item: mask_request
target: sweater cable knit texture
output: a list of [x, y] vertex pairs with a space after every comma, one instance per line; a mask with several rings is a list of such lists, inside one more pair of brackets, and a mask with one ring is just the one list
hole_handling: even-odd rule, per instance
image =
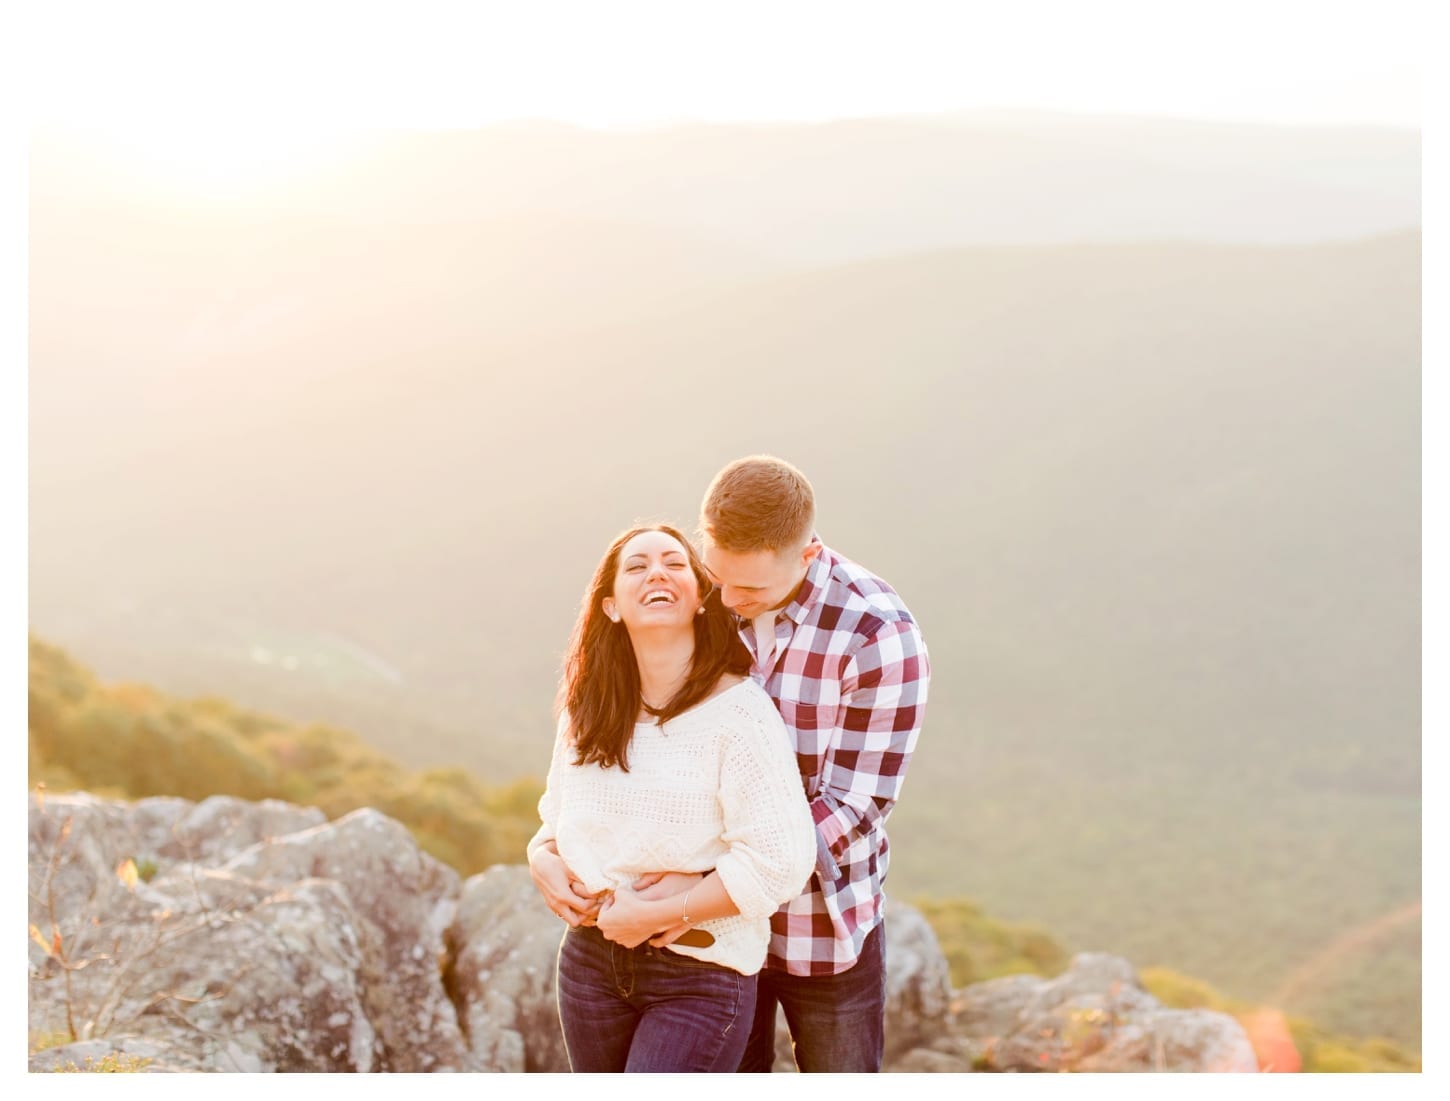
[[801, 892], [813, 869], [818, 843], [789, 736], [772, 701], [758, 684], [746, 679], [664, 723], [637, 723], [628, 751], [629, 770], [577, 764], [568, 737], [568, 714], [561, 714], [545, 793], [538, 804], [543, 825], [528, 844], [529, 852], [552, 839], [566, 864], [591, 892], [627, 887], [639, 875], [652, 871], [717, 872], [740, 915], [697, 923], [717, 939], [707, 948], [671, 945], [673, 951], [753, 975], [764, 964], [771, 913]]

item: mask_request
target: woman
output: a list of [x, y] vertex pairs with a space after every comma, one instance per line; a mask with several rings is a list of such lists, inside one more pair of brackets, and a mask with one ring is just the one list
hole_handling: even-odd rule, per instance
[[[573, 1071], [735, 1071], [751, 1028], [757, 974], [765, 959], [771, 913], [799, 893], [814, 867], [815, 832], [786, 730], [769, 696], [743, 673], [750, 663], [728, 613], [710, 593], [709, 577], [683, 534], [670, 526], [632, 528], [614, 540], [594, 575], [575, 626], [561, 684], [559, 721], [547, 786], [539, 806], [543, 824], [527, 848], [534, 880], [551, 908], [568, 923], [557, 964], [558, 1007]], [[678, 874], [634, 890], [640, 876], [663, 869]]]

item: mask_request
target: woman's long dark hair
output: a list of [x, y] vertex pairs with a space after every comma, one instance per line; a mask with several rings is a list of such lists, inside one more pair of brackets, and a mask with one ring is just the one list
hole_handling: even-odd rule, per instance
[[616, 537], [593, 575], [572, 633], [559, 692], [559, 705], [568, 710], [571, 736], [578, 765], [593, 763], [628, 771], [627, 752], [639, 711], [643, 705], [638, 664], [625, 624], [609, 620], [602, 608], [603, 599], [612, 596], [621, 550], [633, 537], [648, 531], [664, 532], [682, 546], [702, 594], [706, 594], [704, 613], [693, 617], [694, 649], [691, 670], [683, 685], [662, 709], [646, 708], [661, 724], [705, 699], [725, 672], [746, 674], [752, 661], [739, 637], [733, 616], [724, 607], [692, 545], [678, 529], [664, 524], [636, 526]]

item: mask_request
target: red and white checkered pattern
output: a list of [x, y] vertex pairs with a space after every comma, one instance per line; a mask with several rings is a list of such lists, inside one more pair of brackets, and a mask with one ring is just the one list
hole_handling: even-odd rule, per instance
[[802, 976], [840, 973], [855, 964], [867, 935], [880, 919], [889, 848], [884, 823], [899, 794], [922, 724], [930, 672], [927, 651], [915, 621], [894, 590], [863, 568], [824, 547], [810, 566], [800, 590], [776, 618], [777, 652], [761, 663], [751, 621], [741, 622], [741, 637], [757, 659], [753, 674], [775, 702], [795, 742], [797, 760], [818, 833], [817, 869], [806, 891], [772, 915], [767, 967]]

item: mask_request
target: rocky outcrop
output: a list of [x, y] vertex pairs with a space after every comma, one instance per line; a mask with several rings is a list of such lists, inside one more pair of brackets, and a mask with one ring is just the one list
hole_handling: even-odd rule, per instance
[[[403, 826], [372, 810], [361, 810], [330, 823], [316, 810], [218, 797], [196, 804], [173, 798], [125, 804], [81, 794], [30, 800], [30, 1027], [33, 1070], [118, 1062], [149, 1071], [565, 1071], [568, 1065], [554, 1006], [554, 962], [563, 925], [544, 907], [522, 866], [497, 866], [466, 881], [419, 849]], [[893, 899], [887, 924], [887, 1069], [902, 1071], [1042, 1070], [1253, 1070], [1253, 1054], [1241, 1027], [1221, 1014], [1166, 1010], [1142, 989], [1130, 965], [1115, 957], [1083, 955], [1058, 978], [1012, 977], [953, 991], [935, 934], [917, 911]], [[779, 1068], [790, 1067], [789, 1039], [781, 1026]]]
[[1079, 954], [1064, 974], [1050, 980], [1031, 976], [1014, 976], [971, 985], [958, 995], [949, 1027], [925, 1046], [907, 1054], [893, 1069], [932, 1071], [1257, 1071], [1256, 1059], [1246, 1032], [1231, 1016], [1204, 1010], [1167, 1010], [1143, 989], [1131, 965], [1121, 958], [1099, 954]]
[[[166, 1064], [193, 1070], [473, 1070], [454, 1010], [442, 987], [443, 933], [450, 923], [458, 891], [458, 875], [422, 852], [399, 823], [366, 809], [329, 824], [318, 811], [217, 797], [195, 806], [179, 800], [145, 800], [130, 806], [79, 795], [32, 800], [30, 842], [30, 1029], [32, 1037], [139, 1038], [163, 1044]], [[59, 1050], [37, 1057], [42, 1064], [75, 1059]]]

